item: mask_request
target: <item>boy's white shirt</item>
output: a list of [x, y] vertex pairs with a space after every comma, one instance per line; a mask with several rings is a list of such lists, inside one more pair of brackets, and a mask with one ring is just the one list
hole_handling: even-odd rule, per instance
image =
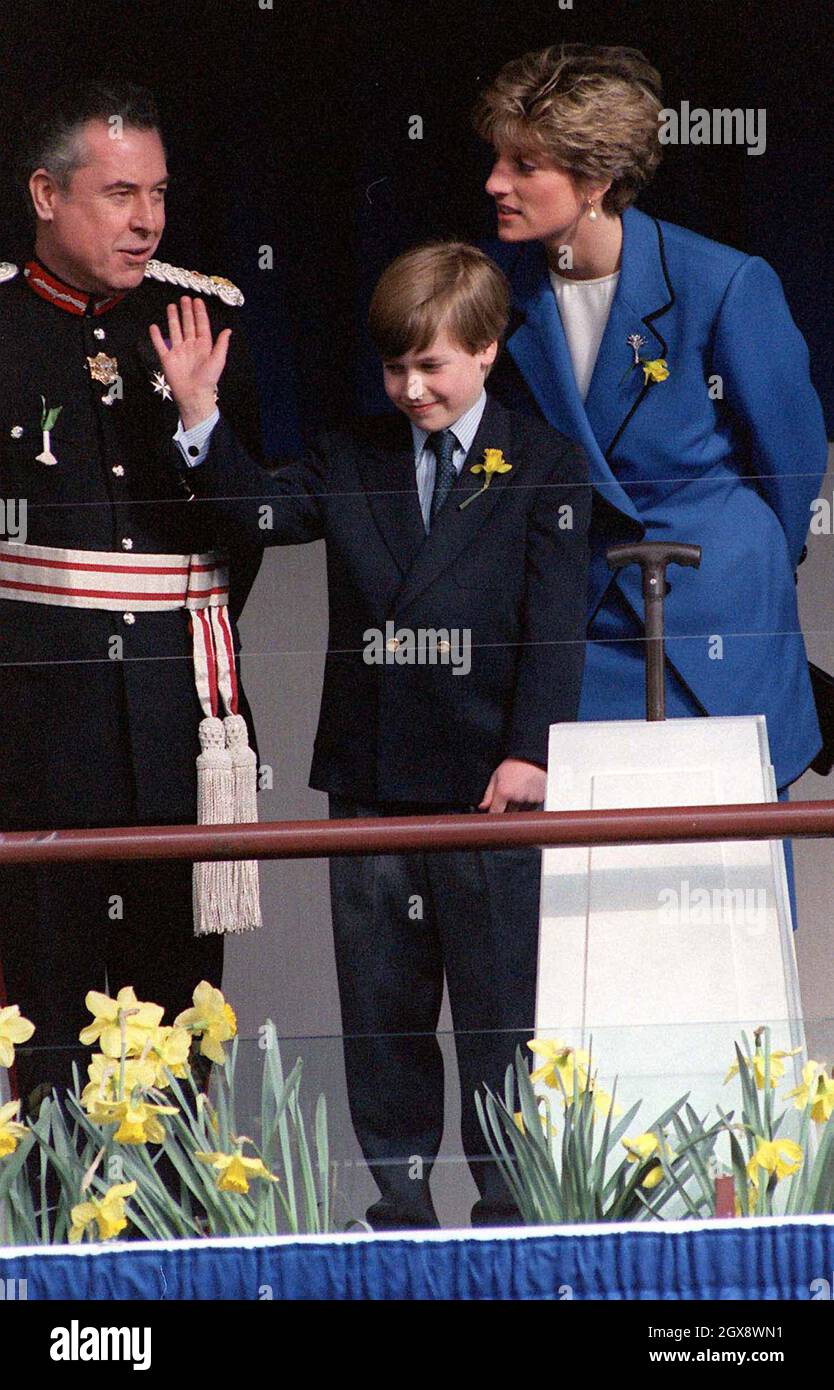
[[[411, 421], [411, 427], [414, 450], [417, 487], [424, 525], [428, 531], [432, 495], [434, 490], [436, 467], [436, 459], [432, 450], [425, 446], [430, 433]], [[480, 424], [487, 401], [486, 391], [482, 390], [478, 398], [470, 408], [446, 428], [452, 431], [457, 441], [452, 462], [459, 476]]]

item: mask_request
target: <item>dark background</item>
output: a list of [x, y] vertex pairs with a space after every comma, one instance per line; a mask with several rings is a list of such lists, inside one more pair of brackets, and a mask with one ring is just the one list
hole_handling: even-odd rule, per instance
[[[781, 277], [795, 318], [811, 346], [814, 375], [831, 424], [834, 419], [834, 371], [830, 350], [834, 281], [829, 233], [832, 209], [834, 20], [821, 0], [791, 3], [697, 0], [573, 0], [573, 9], [559, 9], [559, 0], [414, 0], [274, 0], [273, 10], [260, 9], [257, 0], [5, 0], [0, 29], [3, 75], [1, 259], [22, 260], [28, 249], [27, 223], [13, 181], [12, 158], [17, 132], [42, 92], [55, 82], [107, 72], [126, 75], [155, 89], [161, 105], [173, 180], [161, 259], [234, 279], [248, 297], [241, 317], [257, 358], [268, 444], [274, 449], [294, 447], [301, 432], [383, 400], [363, 321], [372, 283], [387, 260], [416, 239], [450, 235], [476, 240], [494, 233], [491, 200], [482, 192], [490, 158], [468, 124], [478, 90], [510, 57], [560, 40], [624, 43], [641, 48], [664, 76], [666, 106], [767, 108], [767, 148], [761, 156], [748, 156], [743, 147], [667, 146], [659, 175], [640, 201], [642, 209], [769, 259]], [[274, 248], [274, 270], [258, 269], [259, 247]], [[409, 116], [423, 117], [423, 140], [408, 139]]]

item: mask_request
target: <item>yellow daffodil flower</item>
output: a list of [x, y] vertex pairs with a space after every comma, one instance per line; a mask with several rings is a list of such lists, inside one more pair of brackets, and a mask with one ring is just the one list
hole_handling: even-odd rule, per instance
[[95, 1223], [98, 1228], [98, 1238], [103, 1241], [113, 1238], [121, 1232], [128, 1224], [125, 1208], [125, 1199], [135, 1193], [137, 1185], [135, 1181], [116, 1185], [109, 1189], [102, 1198], [94, 1198], [76, 1205], [71, 1212], [71, 1225], [68, 1238], [70, 1243], [75, 1243], [81, 1240], [89, 1226]]
[[667, 379], [670, 375], [667, 363], [665, 359], [660, 359], [646, 360], [641, 358], [640, 362], [642, 366], [644, 375], [644, 385], [650, 382], [661, 382]]
[[[539, 1101], [539, 1119], [543, 1132], [548, 1136], [552, 1137], [556, 1133], [556, 1129], [548, 1119], [543, 1100]], [[526, 1134], [526, 1129], [521, 1111], [514, 1113], [513, 1119], [516, 1126], [522, 1134]]]
[[240, 1151], [230, 1154], [219, 1152], [197, 1152], [193, 1155], [200, 1161], [210, 1164], [219, 1175], [217, 1185], [220, 1190], [247, 1193], [249, 1189], [249, 1178], [259, 1178], [275, 1182], [279, 1181], [278, 1177], [270, 1173], [260, 1158], [244, 1157]]
[[473, 473], [485, 472], [485, 485], [487, 487], [494, 473], [505, 473], [512, 470], [512, 465], [504, 461], [503, 450], [496, 448], [484, 448], [484, 462], [473, 465], [469, 470]]
[[789, 1139], [779, 1138], [769, 1141], [759, 1138], [756, 1150], [747, 1163], [747, 1173], [752, 1184], [757, 1190], [759, 1183], [759, 1167], [767, 1173], [776, 1175], [777, 1181], [796, 1172], [800, 1167], [803, 1157], [803, 1151], [800, 1145]]
[[648, 1132], [631, 1139], [627, 1137], [622, 1139], [621, 1143], [626, 1149], [629, 1162], [637, 1162], [644, 1161], [655, 1153], [659, 1148], [659, 1142], [657, 1137], [654, 1133]]
[[193, 992], [194, 1007], [179, 1014], [175, 1020], [175, 1027], [186, 1029], [191, 1033], [202, 1037], [200, 1052], [211, 1060], [222, 1065], [226, 1059], [222, 1043], [234, 1037], [237, 1031], [236, 1019], [233, 1009], [226, 1001], [221, 991], [213, 987], [206, 981], [201, 981]]
[[[784, 1059], [798, 1054], [802, 1049], [798, 1048], [789, 1051], [777, 1050], [770, 1053], [770, 1085], [771, 1089], [775, 1088], [779, 1080], [783, 1077], [785, 1069]], [[765, 1055], [763, 1050], [757, 1048], [752, 1059], [745, 1057], [745, 1061], [753, 1069], [757, 1090], [763, 1090], [765, 1086]], [[730, 1067], [725, 1078], [724, 1085], [739, 1071], [738, 1062], [734, 1062]]]
[[163, 1114], [178, 1114], [177, 1107], [165, 1106], [132, 1099], [109, 1100], [93, 1097], [87, 1105], [87, 1111], [91, 1120], [98, 1124], [118, 1124], [114, 1137], [117, 1142], [129, 1144], [162, 1143], [165, 1137], [165, 1129], [156, 1116]]
[[[659, 1142], [657, 1137], [654, 1133], [648, 1132], [635, 1137], [634, 1139], [625, 1138], [620, 1141], [627, 1150], [627, 1162], [644, 1162], [652, 1157], [659, 1149]], [[663, 1176], [663, 1169], [659, 1162], [651, 1167], [641, 1182], [641, 1186], [647, 1189], [652, 1189], [659, 1184]], [[665, 1140], [662, 1152], [670, 1163], [676, 1156]]]
[[811, 1117], [813, 1121], [819, 1124], [825, 1123], [831, 1116], [834, 1111], [834, 1080], [822, 1071], [818, 1076], [810, 1097]]
[[587, 1052], [574, 1049], [560, 1041], [534, 1039], [527, 1043], [528, 1048], [535, 1054], [544, 1058], [544, 1064], [531, 1072], [531, 1081], [535, 1084], [542, 1080], [549, 1088], [559, 1088], [559, 1080], [571, 1100], [574, 1093], [574, 1077], [576, 1076], [580, 1093], [587, 1086], [588, 1068], [590, 1060]]
[[155, 1070], [155, 1085], [162, 1089], [170, 1083], [165, 1071], [177, 1078], [185, 1078], [188, 1074], [188, 1058], [191, 1042], [191, 1036], [187, 1029], [174, 1026], [165, 1026], [157, 1029], [149, 1037], [148, 1060], [153, 1062]]
[[80, 1095], [82, 1104], [88, 1111], [99, 1101], [120, 1101], [131, 1095], [137, 1087], [145, 1091], [156, 1084], [156, 1066], [152, 1058], [127, 1058], [124, 1063], [124, 1094], [119, 1094], [121, 1067], [120, 1061], [101, 1054], [94, 1054], [88, 1066], [89, 1081]]
[[748, 1208], [746, 1212], [742, 1212], [741, 1205], [737, 1194], [734, 1199], [734, 1211], [736, 1217], [750, 1215], [754, 1214], [758, 1198], [758, 1184], [750, 1183], [747, 1190], [747, 1204]]
[[622, 1114], [622, 1110], [620, 1106], [614, 1105], [612, 1096], [604, 1090], [596, 1085], [595, 1078], [591, 1084], [591, 1090], [594, 1100], [595, 1111], [602, 1116], [607, 1116], [610, 1112], [616, 1116]]
[[[534, 1040], [527, 1043], [528, 1048], [545, 1059], [544, 1064], [531, 1072], [531, 1081], [535, 1084], [541, 1080], [550, 1088], [563, 1090], [562, 1097], [565, 1106], [573, 1104], [575, 1089], [580, 1096], [589, 1089], [593, 1096], [595, 1112], [606, 1117], [612, 1108], [612, 1098], [605, 1090], [597, 1086], [595, 1078], [589, 1079], [588, 1067], [590, 1063], [589, 1055], [585, 1050], [571, 1048], [562, 1041]], [[622, 1114], [620, 1106], [614, 1106], [613, 1114]]]
[[12, 1067], [14, 1060], [14, 1046], [27, 1042], [32, 1036], [35, 1031], [35, 1025], [21, 1016], [18, 1004], [0, 1008], [0, 1066], [7, 1068]]
[[482, 487], [458, 505], [461, 510], [488, 488], [494, 475], [506, 473], [512, 470], [512, 465], [505, 461], [502, 450], [498, 448], [484, 448], [484, 461], [471, 466], [469, 471], [475, 474], [481, 473], [485, 475]]
[[786, 1093], [786, 1099], [794, 1098], [795, 1109], [800, 1110], [810, 1107], [812, 1119], [819, 1124], [825, 1123], [834, 1111], [834, 1080], [827, 1075], [822, 1064], [810, 1060], [802, 1069], [803, 1082], [800, 1086]]
[[94, 1015], [93, 1022], [84, 1028], [79, 1035], [81, 1043], [88, 1045], [98, 1042], [103, 1053], [108, 1057], [117, 1058], [121, 1056], [123, 1043], [122, 1026], [124, 1022], [126, 1051], [127, 1057], [141, 1054], [149, 1031], [157, 1028], [165, 1012], [162, 1007], [152, 1003], [144, 1003], [137, 1000], [133, 987], [127, 986], [120, 990], [115, 1000], [97, 991], [89, 991], [85, 1000], [88, 1010]]
[[134, 1101], [129, 1103], [114, 1136], [116, 1141], [127, 1144], [163, 1143], [165, 1138], [165, 1128], [157, 1118], [158, 1114], [178, 1114], [177, 1107], [153, 1105], [143, 1101]]
[[17, 1117], [20, 1107], [20, 1101], [14, 1100], [0, 1106], [0, 1158], [6, 1157], [13, 1153], [17, 1147], [18, 1143], [27, 1133], [27, 1127], [17, 1122]]

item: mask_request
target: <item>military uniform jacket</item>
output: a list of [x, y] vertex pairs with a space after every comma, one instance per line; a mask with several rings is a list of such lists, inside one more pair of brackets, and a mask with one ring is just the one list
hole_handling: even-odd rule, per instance
[[[62, 284], [37, 263], [0, 283], [0, 493], [5, 505], [7, 537], [12, 506], [25, 506], [25, 540], [28, 544], [85, 550], [185, 554], [224, 547], [215, 527], [189, 504], [182, 455], [173, 441], [179, 418], [147, 332], [153, 321], [167, 334], [166, 305], [192, 289], [149, 280], [123, 296], [101, 301]], [[197, 728], [202, 714], [195, 688], [188, 615], [183, 611], [122, 613], [43, 605], [0, 597], [0, 728], [2, 732], [0, 828], [25, 828], [196, 821]], [[233, 328], [229, 360], [219, 387], [219, 403], [256, 455], [260, 454], [258, 411], [252, 372], [233, 309], [205, 295], [214, 333], [227, 324]], [[239, 547], [230, 553], [230, 608], [236, 651], [240, 644], [234, 623], [257, 570], [260, 552]], [[101, 354], [116, 361], [117, 387], [96, 380], [88, 361]], [[41, 462], [43, 412], [61, 407], [49, 437], [55, 464]], [[47, 299], [30, 287], [33, 274], [51, 290]]]

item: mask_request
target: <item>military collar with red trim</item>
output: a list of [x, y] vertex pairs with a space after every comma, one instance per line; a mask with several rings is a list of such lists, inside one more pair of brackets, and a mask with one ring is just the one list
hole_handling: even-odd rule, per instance
[[33, 258], [28, 261], [23, 272], [26, 282], [33, 291], [41, 297], [64, 311], [79, 316], [99, 316], [117, 304], [125, 297], [124, 292], [102, 298], [76, 288], [59, 279], [40, 262]]

